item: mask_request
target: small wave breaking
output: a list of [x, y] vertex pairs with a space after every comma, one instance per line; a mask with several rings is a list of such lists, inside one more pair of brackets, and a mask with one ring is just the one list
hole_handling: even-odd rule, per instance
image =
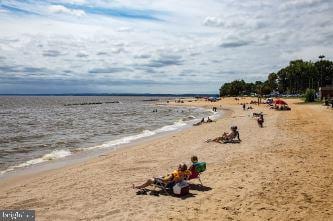
[[148, 137], [165, 132], [173, 131], [181, 128], [187, 125], [185, 122], [181, 121], [180, 121], [178, 122], [177, 122], [172, 125], [163, 126], [162, 128], [157, 129], [153, 131], [148, 130], [144, 130], [142, 133], [135, 135], [125, 137], [107, 142], [103, 144], [95, 146], [85, 148], [81, 148], [81, 150], [86, 151], [84, 150], [89, 150], [101, 148], [110, 148], [124, 144], [127, 144], [132, 142], [133, 141], [144, 138]]
[[[71, 151], [67, 149], [58, 149], [44, 155], [38, 158], [32, 159], [20, 164], [8, 167], [6, 170], [0, 171], [0, 175], [10, 172], [14, 171], [17, 169], [23, 168], [50, 161], [51, 161], [67, 157], [77, 152], [86, 151], [97, 149], [101, 149], [116, 148], [116, 147], [124, 144], [128, 144], [134, 141], [144, 138], [167, 132], [175, 131], [183, 128], [188, 125], [192, 125], [197, 118], [192, 115], [184, 117], [178, 121], [171, 125], [167, 125], [162, 127], [155, 130], [143, 130], [141, 133], [124, 137], [106, 142], [100, 145], [82, 148], [77, 148]], [[219, 118], [220, 115], [219, 112], [215, 112], [211, 111], [212, 115], [208, 116], [213, 120]], [[205, 110], [208, 111], [210, 114], [210, 110]]]
[[[75, 152], [82, 151], [86, 151], [95, 149], [110, 148], [118, 146], [123, 144], [127, 144], [132, 142], [136, 140], [148, 137], [165, 132], [174, 131], [183, 127], [187, 125], [186, 123], [181, 120], [180, 121], [175, 123], [172, 125], [167, 125], [153, 131], [148, 130], [144, 130], [142, 133], [125, 137], [107, 142], [103, 144], [95, 146], [84, 148], [79, 148], [75, 150]], [[73, 154], [70, 150], [59, 149], [61, 150], [55, 150], [50, 153], [46, 154], [39, 158], [33, 159], [17, 165], [13, 166], [11, 166], [5, 170], [1, 171], [0, 170], [0, 175], [2, 175], [8, 172], [12, 172], [16, 169], [27, 167], [45, 162], [63, 158], [64, 158]]]
[[71, 151], [62, 149], [58, 150], [55, 150], [50, 153], [46, 154], [39, 158], [33, 159], [17, 165], [13, 166], [11, 166], [5, 170], [0, 172], [0, 175], [4, 174], [8, 172], [13, 171], [16, 169], [17, 169], [30, 166], [48, 161], [49, 161], [66, 157], [72, 154]]

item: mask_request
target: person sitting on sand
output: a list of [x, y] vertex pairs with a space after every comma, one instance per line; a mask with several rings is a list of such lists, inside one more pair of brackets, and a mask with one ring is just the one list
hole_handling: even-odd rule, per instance
[[198, 161], [198, 157], [194, 155], [191, 157], [191, 159], [192, 165], [190, 166], [189, 171], [191, 171], [191, 176], [190, 174], [189, 179], [192, 179], [198, 176], [199, 173], [196, 171], [195, 166], [195, 165]]
[[208, 123], [213, 122], [213, 120], [208, 117], [207, 122]]
[[229, 134], [225, 132], [223, 134], [221, 137], [218, 137], [213, 139], [209, 139], [205, 142], [212, 142], [212, 141], [220, 143], [223, 142], [230, 142], [237, 138], [238, 141], [241, 141], [239, 133], [237, 129], [237, 126], [232, 126], [231, 128], [231, 132]]
[[160, 185], [164, 185], [168, 188], [171, 188], [177, 183], [187, 179], [191, 174], [191, 172], [187, 169], [187, 165], [185, 164], [181, 164], [177, 167], [179, 168], [173, 172], [172, 173], [165, 176], [152, 178], [148, 179], [146, 182], [141, 185], [135, 186], [133, 183], [133, 188], [140, 189], [142, 189], [149, 186], [153, 184]]
[[202, 124], [203, 123], [205, 123], [205, 121], [203, 117], [201, 121], [194, 124], [192, 125], [194, 126], [198, 126]]

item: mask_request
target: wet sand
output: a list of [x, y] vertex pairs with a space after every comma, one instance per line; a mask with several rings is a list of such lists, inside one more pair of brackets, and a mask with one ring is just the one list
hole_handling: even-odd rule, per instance
[[[0, 209], [36, 209], [37, 220], [257, 220], [333, 220], [333, 111], [322, 106], [313, 104], [297, 104], [299, 100], [289, 100], [292, 111], [281, 111], [269, 110], [263, 104], [259, 107], [252, 105], [255, 109], [243, 111], [238, 102], [249, 102], [248, 98], [239, 101], [229, 98], [215, 103], [200, 101], [177, 104], [172, 102], [168, 105], [183, 105], [225, 108], [229, 110], [222, 119], [215, 122], [194, 127], [179, 132], [136, 144], [77, 164], [32, 175], [16, 177], [0, 181]], [[207, 161], [207, 170], [202, 174], [203, 188], [197, 180], [192, 182], [190, 194], [185, 199], [164, 195], [138, 195], [132, 188], [133, 183], [140, 184], [148, 178], [168, 173], [175, 169], [180, 162], [189, 163], [192, 154], [198, 155], [200, 161]], [[230, 125], [238, 125], [242, 141], [240, 144], [204, 143], [206, 139], [218, 136], [225, 131], [229, 131]], [[264, 111], [264, 128], [259, 128], [251, 113]]]

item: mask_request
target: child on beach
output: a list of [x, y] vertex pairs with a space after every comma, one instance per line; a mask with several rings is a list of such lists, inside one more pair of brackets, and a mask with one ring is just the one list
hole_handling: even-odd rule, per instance
[[191, 157], [191, 160], [192, 164], [189, 169], [191, 171], [191, 175], [188, 178], [189, 180], [194, 179], [199, 179], [200, 182], [202, 186], [202, 183], [200, 177], [200, 173], [204, 172], [206, 169], [206, 162], [200, 162], [198, 161], [198, 157], [194, 155], [194, 156]]
[[198, 161], [198, 157], [194, 155], [191, 157], [191, 160], [192, 164], [189, 169], [191, 172], [191, 176], [190, 174], [189, 179], [192, 179], [198, 177], [199, 172], [198, 174], [197, 170], [196, 172], [195, 165]]
[[165, 176], [152, 178], [148, 179], [146, 182], [141, 185], [135, 186], [133, 183], [133, 188], [140, 189], [142, 189], [149, 186], [153, 184], [160, 185], [164, 185], [168, 188], [172, 188], [175, 184], [184, 180], [188, 179], [188, 178], [191, 174], [191, 172], [187, 169], [187, 165], [185, 164], [181, 164], [177, 167], [179, 168], [173, 172], [172, 173]]

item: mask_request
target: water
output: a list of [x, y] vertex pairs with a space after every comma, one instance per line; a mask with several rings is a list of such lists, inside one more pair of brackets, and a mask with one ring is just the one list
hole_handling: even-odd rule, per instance
[[153, 100], [165, 101], [173, 98], [150, 97], [82, 96], [0, 96], [0, 173], [3, 173], [35, 164], [68, 156], [78, 152], [101, 148], [112, 148], [118, 145], [131, 142], [141, 138], [151, 136], [163, 132], [175, 130], [193, 122], [193, 119], [200, 119], [212, 115], [210, 111], [198, 108], [157, 106]]

